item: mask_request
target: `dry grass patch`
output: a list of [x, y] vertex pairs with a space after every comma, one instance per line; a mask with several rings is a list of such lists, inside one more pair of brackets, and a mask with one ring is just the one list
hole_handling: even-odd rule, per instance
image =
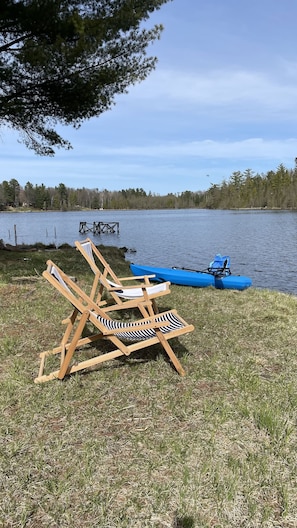
[[[92, 371], [79, 374], [61, 382], [56, 380], [43, 385], [32, 383], [38, 369], [38, 353], [57, 344], [62, 334], [61, 319], [70, 312], [67, 305], [42, 279], [33, 284], [10, 284], [3, 275], [0, 290], [1, 421], [0, 526], [11, 528], [28, 527], [176, 528], [295, 528], [297, 517], [296, 494], [296, 449], [297, 361], [296, 357], [297, 325], [297, 298], [276, 292], [249, 290], [240, 293], [208, 289], [204, 290], [172, 286], [172, 294], [159, 302], [160, 309], [175, 308], [188, 322], [195, 324], [195, 331], [175, 342], [173, 346], [187, 372], [183, 379], [176, 374], [159, 347], [130, 358], [111, 362]], [[53, 258], [65, 271], [77, 275], [82, 285], [92, 280], [80, 266], [81, 259], [74, 249], [71, 257], [62, 255]]]

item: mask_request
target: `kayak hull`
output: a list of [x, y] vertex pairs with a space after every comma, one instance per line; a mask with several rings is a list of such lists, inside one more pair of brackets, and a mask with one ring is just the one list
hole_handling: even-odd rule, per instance
[[173, 268], [165, 268], [130, 264], [130, 268], [133, 274], [137, 276], [142, 275], [150, 275], [154, 274], [156, 276], [151, 280], [159, 282], [169, 281], [173, 284], [203, 288], [206, 287], [213, 287], [217, 289], [233, 289], [242, 291], [248, 288], [253, 284], [250, 278], [245, 276], [231, 275], [223, 276], [221, 277], [206, 273]]

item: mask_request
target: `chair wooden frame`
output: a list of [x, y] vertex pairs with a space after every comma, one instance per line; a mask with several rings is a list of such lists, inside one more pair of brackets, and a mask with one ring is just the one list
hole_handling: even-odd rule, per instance
[[[39, 375], [34, 379], [35, 383], [40, 383], [55, 379], [63, 380], [65, 376], [122, 356], [128, 356], [132, 353], [156, 344], [161, 345], [179, 374], [183, 376], [185, 372], [179, 360], [173, 351], [168, 341], [173, 338], [178, 337], [194, 330], [194, 326], [187, 323], [178, 315], [176, 310], [172, 310], [127, 323], [113, 320], [104, 309], [105, 301], [101, 302], [99, 306], [69, 277], [50, 260], [47, 260], [47, 268], [43, 273], [43, 277], [61, 293], [63, 297], [67, 299], [73, 308], [72, 314], [64, 322], [67, 326], [59, 346], [39, 354], [40, 362]], [[99, 341], [106, 340], [115, 347], [111, 352], [102, 352], [94, 357], [74, 363], [74, 354], [82, 347]], [[44, 374], [46, 357], [60, 355], [60, 368], [48, 374]], [[86, 337], [82, 336], [87, 323], [91, 323], [95, 332]]]
[[[164, 282], [152, 285], [150, 281], [156, 275], [150, 275], [134, 276], [119, 278], [115, 273], [91, 239], [88, 238], [83, 241], [76, 241], [75, 245], [88, 263], [94, 275], [94, 279], [91, 290], [90, 297], [97, 303], [101, 302], [104, 291], [106, 291], [110, 299], [110, 310], [132, 308], [137, 307], [143, 316], [152, 315], [158, 312], [158, 308], [156, 303], [156, 299], [170, 293], [170, 282]], [[140, 284], [128, 286], [123, 282], [131, 281], [135, 281], [135, 279], [144, 281]], [[143, 302], [147, 303], [145, 308]]]

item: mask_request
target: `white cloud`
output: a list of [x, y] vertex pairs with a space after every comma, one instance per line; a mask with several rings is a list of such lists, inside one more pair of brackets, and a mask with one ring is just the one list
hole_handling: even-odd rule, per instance
[[297, 138], [281, 140], [266, 140], [262, 138], [250, 138], [239, 141], [229, 140], [223, 141], [209, 140], [185, 142], [186, 141], [174, 142], [169, 142], [146, 144], [142, 146], [106, 147], [98, 147], [94, 150], [92, 149], [93, 154], [99, 158], [103, 156], [107, 156], [112, 164], [112, 159], [121, 158], [159, 158], [172, 159], [187, 157], [192, 157], [214, 159], [245, 159], [252, 158], [266, 159], [287, 158], [297, 155]]
[[282, 67], [276, 68], [274, 72], [267, 73], [256, 71], [224, 69], [200, 72], [187, 72], [180, 70], [157, 70], [143, 83], [131, 89], [129, 93], [139, 100], [151, 100], [160, 107], [170, 105], [174, 102], [186, 106], [194, 105], [193, 112], [200, 106], [205, 107], [234, 107], [256, 105], [264, 110], [268, 109], [274, 112], [284, 110], [297, 111], [297, 65], [295, 73], [292, 64], [284, 63]]

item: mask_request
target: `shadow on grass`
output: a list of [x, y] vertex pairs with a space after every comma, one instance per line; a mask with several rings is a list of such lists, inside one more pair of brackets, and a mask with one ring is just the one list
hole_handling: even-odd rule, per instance
[[[131, 353], [131, 355], [127, 356], [123, 355], [118, 357], [114, 360], [109, 361], [106, 367], [109, 368], [115, 368], [121, 365], [134, 366], [137, 364], [152, 362], [157, 360], [161, 355], [166, 362], [174, 368], [169, 357], [161, 344], [155, 344]], [[168, 341], [176, 357], [181, 360], [185, 356], [189, 355], [189, 350], [180, 342], [178, 336]], [[104, 354], [114, 350], [114, 345], [107, 340], [100, 340], [100, 339], [91, 345], [90, 356], [94, 355], [94, 348], [104, 355]], [[121, 310], [120, 314], [122, 318], [120, 319], [119, 314], [117, 314], [119, 320], [124, 320], [125, 316], [131, 320], [131, 309], [130, 311]], [[83, 337], [88, 337], [93, 334], [91, 330], [86, 326], [83, 332]], [[99, 368], [103, 367], [104, 363], [100, 363]], [[96, 366], [94, 370], [97, 370]]]
[[[161, 344], [155, 344], [145, 348], [136, 350], [127, 356], [123, 355], [106, 361], [93, 366], [88, 367], [80, 371], [80, 376], [84, 376], [98, 370], [112, 371], [124, 368], [134, 369], [139, 368], [143, 364], [156, 362], [161, 356], [164, 362], [169, 365], [174, 372], [175, 368], [166, 352], [163, 348]], [[76, 349], [73, 359], [74, 363], [79, 353], [80, 361], [88, 360], [99, 356], [107, 354], [115, 349], [114, 345], [109, 341], [103, 339], [99, 339], [88, 346]], [[184, 356], [189, 355], [189, 350], [183, 345], [179, 341], [178, 337], [174, 337], [169, 343], [176, 357], [181, 360]], [[45, 374], [60, 369], [58, 364], [53, 363], [51, 367], [48, 363], [45, 369]], [[82, 337], [85, 338], [94, 335], [88, 326], [83, 329]], [[72, 375], [67, 375], [63, 380], [64, 382], [71, 379]], [[50, 361], [50, 358], [54, 360], [53, 356], [49, 356], [48, 361]]]
[[[157, 361], [160, 356], [163, 358], [166, 363], [168, 363], [175, 371], [175, 369], [171, 361], [166, 352], [160, 344], [156, 344], [149, 347], [141, 349], [131, 353], [131, 355], [127, 356], [124, 355], [116, 358], [115, 362], [113, 366], [114, 367], [122, 365], [134, 367], [139, 364], [145, 364], [145, 363]], [[188, 349], [181, 344], [177, 338], [172, 338], [169, 343], [176, 357], [180, 360], [185, 356], [189, 354]], [[106, 347], [105, 351], [113, 350], [106, 341]], [[111, 368], [111, 364], [109, 363], [108, 367]], [[102, 346], [100, 349], [103, 352]]]
[[[79, 372], [79, 376], [86, 376], [95, 371], [106, 370], [112, 371], [124, 368], [135, 369], [146, 363], [157, 361], [161, 355], [165, 363], [169, 365], [175, 373], [175, 368], [167, 354], [160, 345], [156, 344], [148, 348], [133, 352], [128, 356], [121, 356], [109, 361], [101, 363], [92, 367], [86, 369]], [[98, 348], [103, 355], [113, 349], [108, 342], [100, 342], [101, 346], [97, 344], [93, 344], [92, 351], [85, 352], [85, 359], [96, 357], [96, 352], [94, 355], [94, 348]], [[170, 341], [175, 341], [175, 343], [171, 343], [174, 352], [178, 359], [187, 354], [188, 354], [188, 350], [179, 343], [177, 338]], [[72, 377], [71, 375], [65, 377], [63, 381], [68, 381]]]
[[194, 528], [194, 521], [193, 517], [189, 516], [176, 516], [173, 523], [172, 528]]

